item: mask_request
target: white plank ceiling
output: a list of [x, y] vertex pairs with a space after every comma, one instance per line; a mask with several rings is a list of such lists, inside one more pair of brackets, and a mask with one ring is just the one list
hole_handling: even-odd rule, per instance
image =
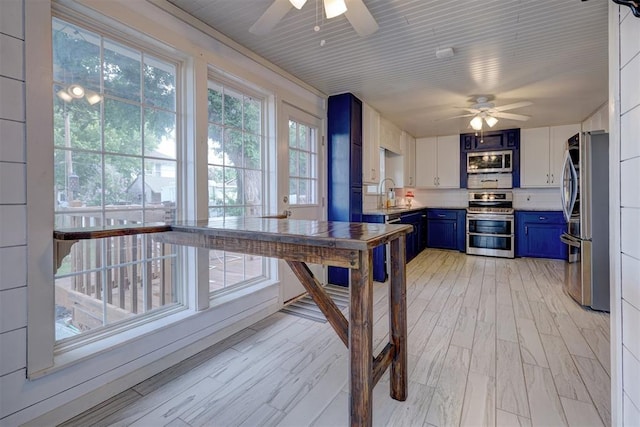
[[[532, 116], [528, 122], [501, 119], [496, 128], [529, 127], [574, 123], [584, 120], [608, 99], [607, 0], [363, 0], [379, 25], [379, 31], [367, 37], [359, 37], [343, 15], [327, 21], [322, 12], [321, 0], [309, 0], [301, 10], [292, 8], [267, 36], [257, 36], [247, 31], [274, 0], [170, 0], [173, 4], [327, 95], [351, 92], [380, 111], [382, 115], [417, 137], [469, 132], [468, 119], [447, 119], [464, 113], [461, 107], [469, 106], [477, 95], [488, 95], [497, 106], [522, 101], [532, 101], [533, 105], [509, 112]], [[436, 59], [436, 49], [454, 48], [454, 58]], [[317, 23], [322, 28], [317, 33], [313, 29]]]

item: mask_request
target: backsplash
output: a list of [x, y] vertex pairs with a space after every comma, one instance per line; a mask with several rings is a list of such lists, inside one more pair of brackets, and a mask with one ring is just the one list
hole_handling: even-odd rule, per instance
[[[560, 190], [555, 188], [551, 189], [516, 188], [512, 190], [514, 195], [513, 202], [514, 208], [520, 210], [552, 210], [557, 211], [561, 210]], [[412, 189], [414, 196], [410, 204], [414, 207], [466, 208], [468, 203], [468, 189], [462, 189], [440, 190], [416, 189]], [[364, 211], [373, 210], [377, 209], [379, 199], [377, 195], [367, 194], [363, 192], [363, 207]], [[396, 189], [396, 198], [398, 206], [405, 206], [404, 188]]]
[[533, 189], [529, 188], [521, 189], [513, 189], [513, 205], [516, 210], [551, 210], [558, 211], [562, 210], [560, 189], [556, 188], [546, 189]]

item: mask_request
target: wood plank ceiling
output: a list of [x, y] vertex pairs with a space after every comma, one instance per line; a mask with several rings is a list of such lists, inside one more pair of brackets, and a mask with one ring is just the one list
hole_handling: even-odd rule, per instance
[[[468, 119], [448, 119], [464, 113], [461, 107], [469, 106], [477, 95], [488, 95], [497, 106], [520, 101], [532, 101], [534, 105], [510, 111], [531, 116], [528, 122], [501, 119], [496, 128], [529, 127], [574, 123], [584, 120], [608, 99], [607, 0], [549, 0], [363, 0], [379, 25], [379, 31], [367, 37], [359, 37], [343, 15], [327, 21], [323, 14], [321, 0], [309, 0], [301, 10], [292, 8], [267, 36], [257, 36], [247, 31], [274, 0], [169, 0], [173, 4], [327, 95], [350, 91], [380, 111], [382, 115], [417, 137], [469, 132]], [[437, 59], [436, 49], [453, 47], [455, 54], [452, 58]], [[320, 25], [320, 31], [314, 32], [314, 25]]]

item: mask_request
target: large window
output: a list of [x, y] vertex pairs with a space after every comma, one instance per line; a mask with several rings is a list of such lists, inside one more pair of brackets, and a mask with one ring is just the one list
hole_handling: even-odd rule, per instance
[[[59, 228], [130, 224], [171, 220], [176, 217], [178, 167], [176, 131], [179, 66], [157, 54], [60, 19], [53, 19], [54, 177], [55, 227]], [[176, 280], [176, 251], [174, 247], [156, 242], [151, 235], [139, 235], [77, 242], [57, 271], [55, 283], [56, 311], [56, 338], [60, 340], [181, 304], [184, 295]]]
[[[215, 81], [209, 81], [208, 98], [208, 168], [209, 218], [250, 217], [262, 216], [264, 210], [264, 159], [265, 143], [263, 119], [264, 113], [264, 100], [243, 90]], [[265, 260], [261, 257], [211, 250], [210, 255], [209, 273], [210, 291], [215, 292], [242, 285], [263, 277], [265, 273]]]

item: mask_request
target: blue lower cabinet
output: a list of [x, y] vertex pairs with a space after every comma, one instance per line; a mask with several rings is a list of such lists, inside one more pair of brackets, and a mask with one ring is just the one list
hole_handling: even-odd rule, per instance
[[417, 256], [420, 251], [420, 238], [421, 234], [422, 210], [401, 215], [400, 222], [403, 224], [413, 225], [413, 230], [406, 235], [406, 261], [408, 262]]
[[465, 237], [465, 224], [466, 214], [464, 210], [452, 209], [428, 209], [427, 216], [427, 246], [432, 248], [449, 249], [464, 251], [466, 246]]
[[[382, 245], [377, 247], [373, 251], [373, 280], [378, 282], [382, 282], [386, 281], [387, 277], [386, 264], [386, 245]], [[362, 215], [362, 222], [373, 223], [384, 223], [384, 215]]]
[[532, 257], [558, 259], [568, 259], [568, 253], [566, 245], [560, 241], [560, 237], [567, 229], [563, 214], [557, 211], [517, 211], [515, 216], [516, 226], [516, 256], [521, 257]]

